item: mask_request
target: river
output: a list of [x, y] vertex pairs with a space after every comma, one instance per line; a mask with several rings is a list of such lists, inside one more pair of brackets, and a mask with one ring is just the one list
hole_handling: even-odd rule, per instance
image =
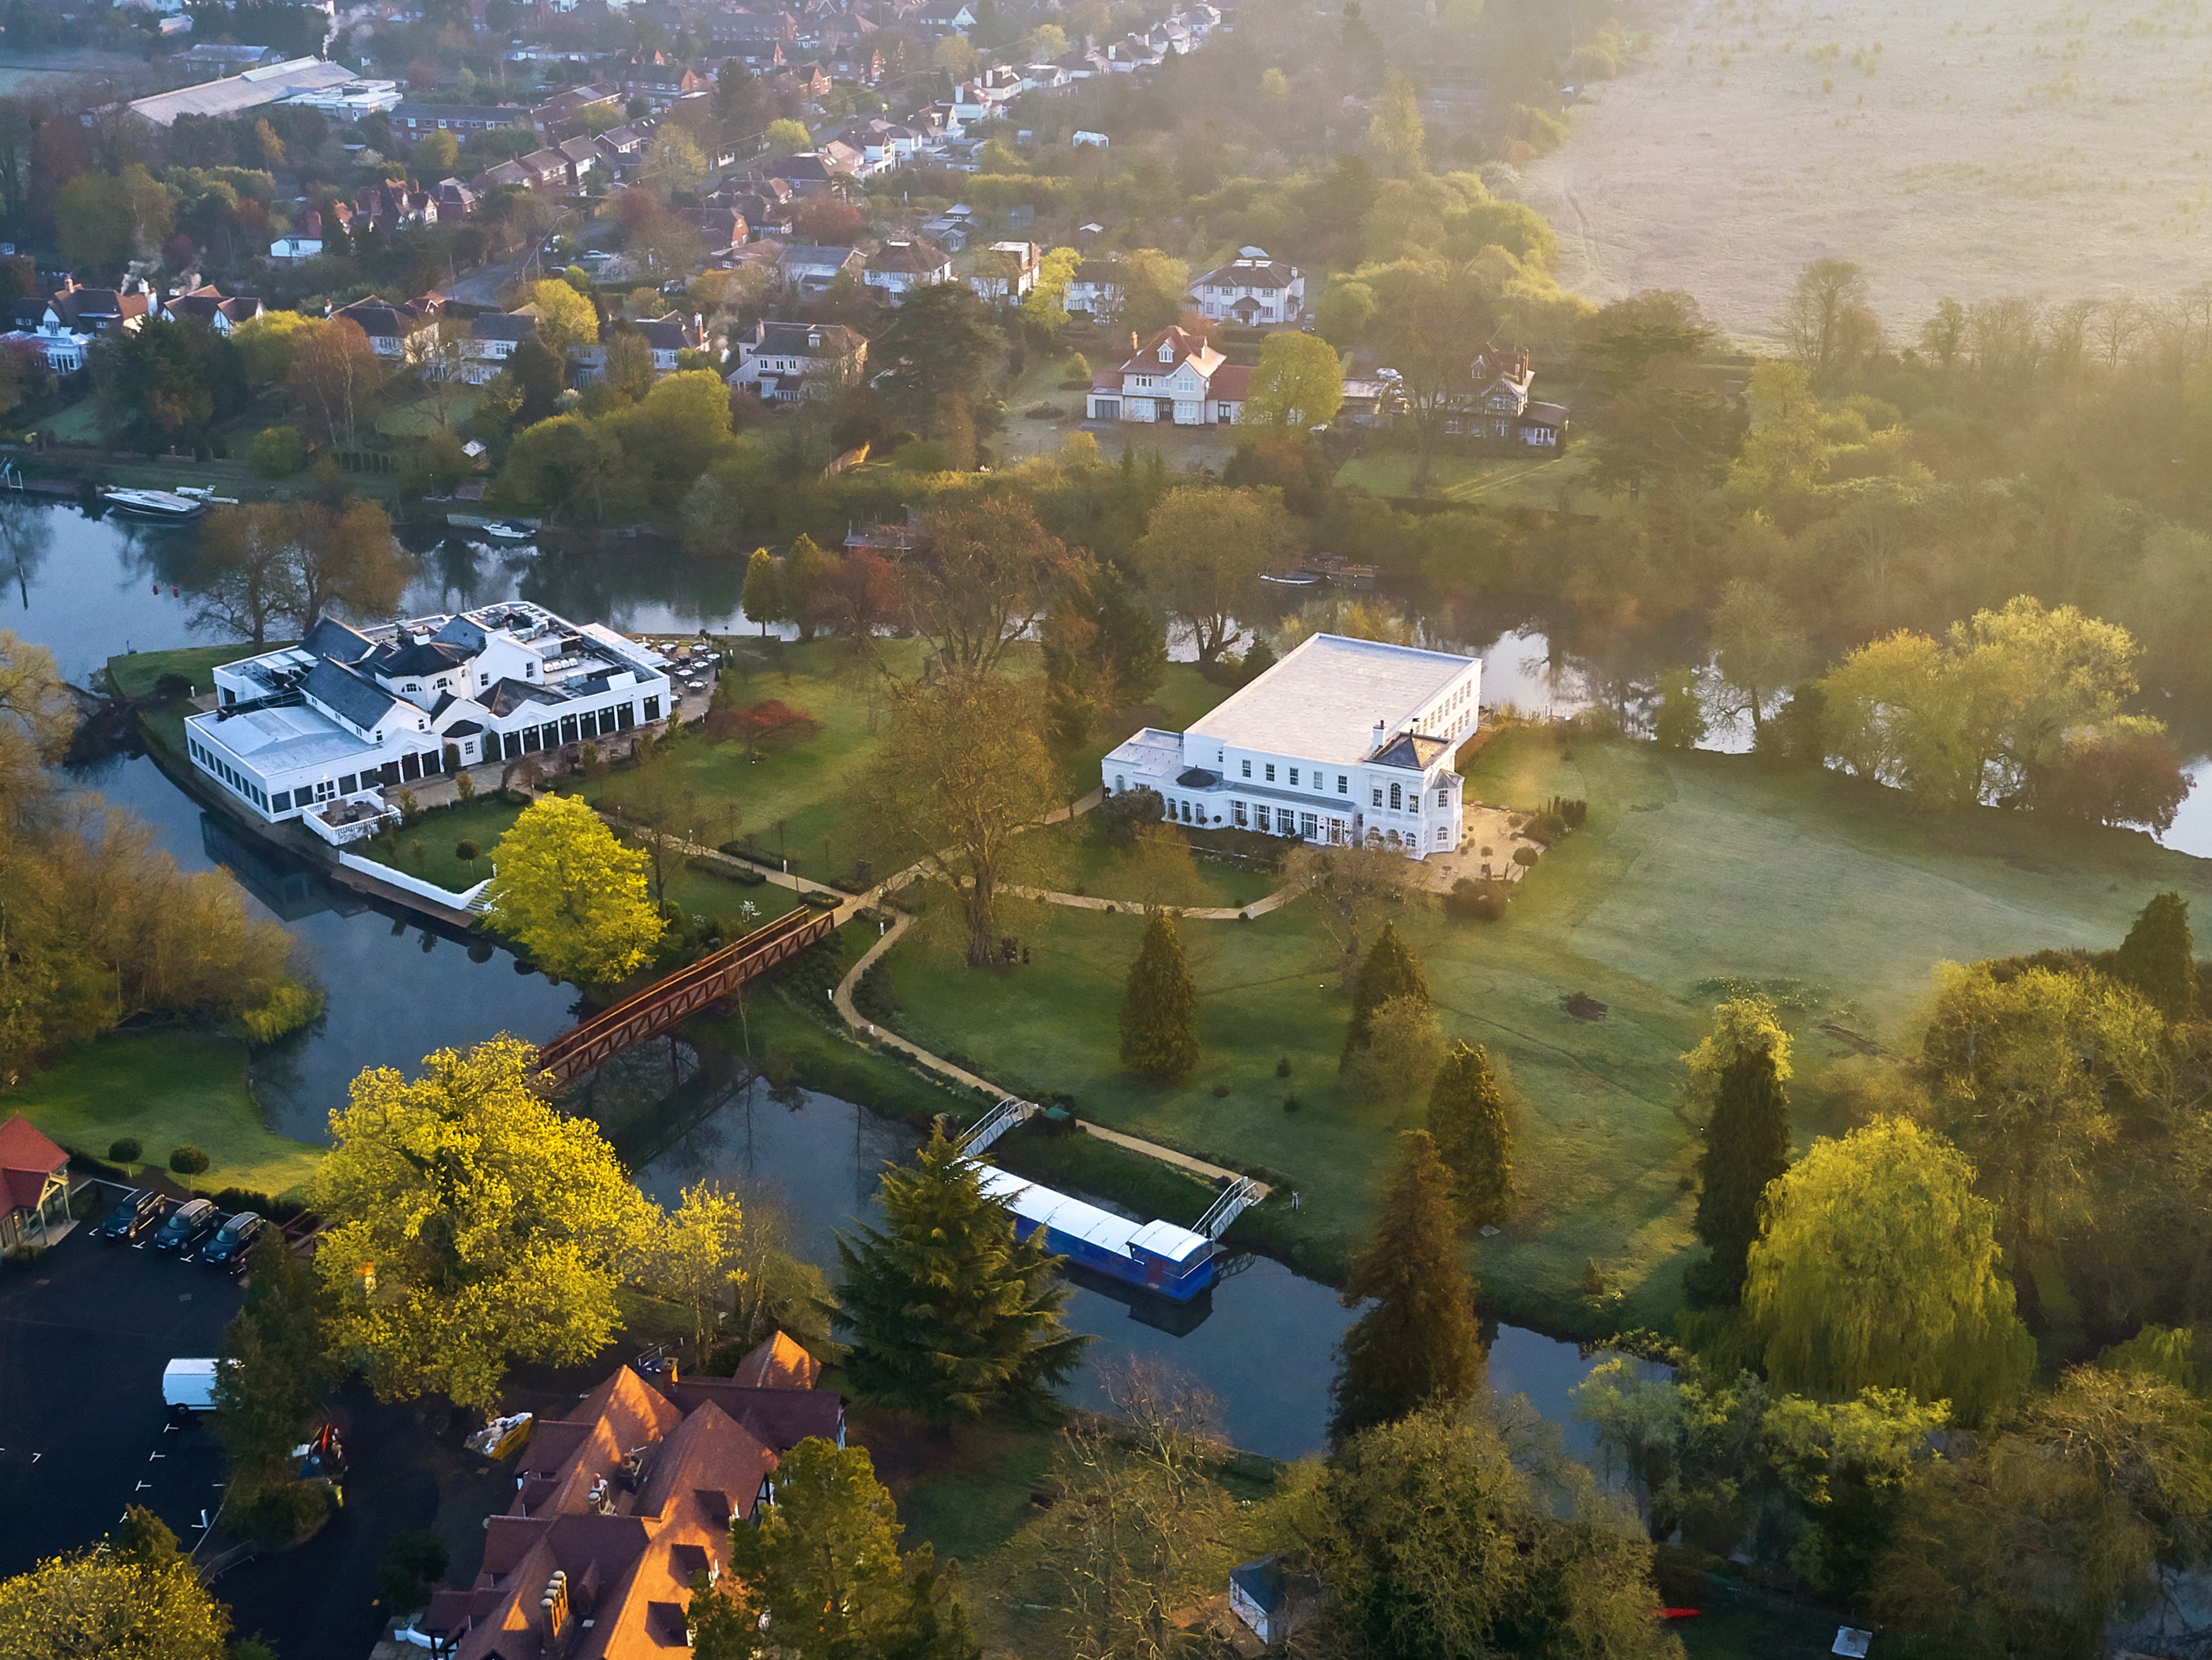
[[[502, 1030], [540, 1042], [572, 1023], [577, 996], [488, 945], [447, 938], [323, 881], [205, 814], [146, 757], [117, 754], [72, 769], [68, 781], [137, 812], [185, 870], [231, 867], [257, 905], [292, 935], [300, 962], [329, 992], [328, 1012], [314, 1028], [256, 1056], [255, 1088], [273, 1128], [307, 1140], [325, 1140], [327, 1115], [362, 1067], [385, 1065], [411, 1072], [430, 1049], [467, 1044]], [[1265, 1258], [1239, 1257], [1197, 1323], [1176, 1335], [1099, 1288], [1074, 1287], [1070, 1324], [1097, 1336], [1093, 1359], [1153, 1355], [1192, 1377], [1217, 1399], [1222, 1429], [1237, 1446], [1277, 1457], [1303, 1456], [1323, 1444], [1334, 1344], [1352, 1316], [1331, 1290]], [[194, 532], [90, 517], [68, 508], [16, 509], [0, 547], [0, 626], [52, 649], [66, 678], [82, 686], [116, 650], [198, 644], [214, 637], [193, 628]], [[703, 1175], [774, 1190], [793, 1222], [792, 1249], [807, 1260], [832, 1266], [834, 1231], [873, 1216], [877, 1170], [916, 1144], [908, 1128], [834, 1098], [811, 1094], [791, 1111], [754, 1091], [726, 1104], [639, 1173], [641, 1186], [664, 1201]], [[526, 597], [577, 620], [600, 620], [629, 631], [734, 630], [741, 625], [734, 574], [671, 551], [635, 548], [583, 556], [505, 553], [452, 543], [423, 549], [422, 569], [404, 603], [408, 615]], [[1586, 1432], [1567, 1421], [1568, 1392], [1592, 1365], [1571, 1346], [1510, 1326], [1498, 1330], [1491, 1353], [1492, 1383], [1565, 1425], [1570, 1446], [1586, 1448]], [[1070, 1389], [1079, 1403], [1097, 1403], [1097, 1381], [1087, 1371]], [[1544, 652], [1541, 635], [1516, 636], [1515, 658]]]

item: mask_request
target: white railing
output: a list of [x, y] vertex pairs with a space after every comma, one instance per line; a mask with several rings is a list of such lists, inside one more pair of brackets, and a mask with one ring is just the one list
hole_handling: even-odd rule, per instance
[[1217, 1242], [1238, 1216], [1262, 1196], [1261, 1188], [1249, 1177], [1240, 1177], [1235, 1184], [1223, 1192], [1200, 1219], [1194, 1231]]
[[[312, 832], [335, 848], [374, 836], [387, 820], [397, 821], [401, 816], [398, 809], [386, 806], [379, 794], [359, 794], [319, 803], [301, 813], [301, 820]], [[379, 811], [342, 825], [331, 824], [323, 816], [328, 809], [343, 805], [374, 806]]]
[[365, 858], [340, 848], [337, 855], [342, 866], [437, 903], [457, 910], [481, 910], [480, 901], [490, 885], [490, 876], [467, 889], [458, 892], [414, 877], [390, 865]]
[[961, 1151], [970, 1158], [979, 1155], [1010, 1130], [1035, 1115], [1040, 1110], [1036, 1104], [1008, 1097], [976, 1124], [961, 1140]]

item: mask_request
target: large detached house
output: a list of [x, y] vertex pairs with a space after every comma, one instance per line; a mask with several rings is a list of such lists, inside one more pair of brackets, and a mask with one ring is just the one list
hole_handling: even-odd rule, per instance
[[1324, 634], [1309, 637], [1276, 666], [1180, 733], [1146, 727], [1103, 757], [1101, 784], [1108, 794], [1146, 787], [1161, 794], [1170, 819], [1194, 825], [1244, 828], [1324, 845], [1366, 843], [1397, 848], [1413, 859], [1458, 849], [1463, 829], [1462, 787], [1455, 756], [1478, 726], [1480, 660], [1455, 654]]
[[781, 1455], [811, 1436], [844, 1444], [843, 1397], [815, 1387], [819, 1364], [781, 1333], [745, 1357], [733, 1377], [678, 1376], [675, 1363], [621, 1368], [558, 1419], [540, 1422], [520, 1456], [514, 1499], [485, 1526], [482, 1565], [471, 1584], [435, 1590], [413, 1640], [452, 1660], [645, 1660], [692, 1652], [687, 1611], [698, 1578], [713, 1586], [728, 1567], [732, 1529], [775, 1501]]
[[896, 302], [915, 289], [952, 280], [953, 265], [951, 256], [925, 238], [890, 240], [866, 260], [862, 276], [865, 285]]
[[299, 643], [216, 669], [217, 708], [185, 721], [189, 751], [195, 767], [266, 821], [290, 819], [459, 766], [514, 758], [658, 723], [674, 707], [663, 657], [600, 624], [575, 625], [530, 602], [506, 601], [455, 616], [437, 616], [358, 631], [326, 617]]
[[751, 389], [766, 402], [791, 403], [805, 397], [830, 397], [859, 381], [866, 356], [867, 339], [848, 325], [762, 321], [733, 341], [738, 363], [726, 378], [732, 386]]
[[1248, 325], [1261, 325], [1296, 322], [1304, 313], [1304, 277], [1297, 267], [1271, 258], [1261, 247], [1242, 247], [1236, 259], [1199, 277], [1190, 291], [1200, 313], [1208, 319]]
[[1529, 398], [1534, 376], [1526, 350], [1492, 362], [1487, 355], [1478, 356], [1472, 367], [1472, 379], [1478, 390], [1471, 411], [1448, 415], [1443, 426], [1447, 434], [1516, 443], [1533, 448], [1556, 449], [1562, 444], [1569, 423], [1569, 410], [1565, 405], [1534, 401]]
[[1232, 365], [1204, 338], [1177, 325], [1170, 325], [1118, 367], [1097, 373], [1087, 398], [1087, 419], [1194, 426], [1231, 424], [1236, 420], [1247, 394], [1251, 371], [1248, 366]]

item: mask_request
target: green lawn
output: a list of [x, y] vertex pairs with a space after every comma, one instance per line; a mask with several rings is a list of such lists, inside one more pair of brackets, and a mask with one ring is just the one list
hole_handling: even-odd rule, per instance
[[475, 394], [463, 394], [455, 398], [449, 408], [447, 422], [441, 426], [433, 400], [428, 397], [387, 410], [376, 421], [376, 430], [388, 436], [427, 437], [442, 429], [464, 428], [477, 401]]
[[234, 1185], [279, 1195], [309, 1181], [324, 1149], [271, 1133], [249, 1091], [247, 1050], [239, 1042], [203, 1033], [171, 1031], [103, 1036], [0, 1097], [0, 1112], [20, 1112], [56, 1141], [104, 1158], [112, 1140], [127, 1135], [141, 1141], [144, 1159], [164, 1166], [173, 1146], [193, 1145], [209, 1155], [210, 1166], [193, 1184], [212, 1190]]
[[151, 695], [160, 677], [173, 672], [191, 679], [196, 693], [206, 693], [213, 690], [212, 671], [221, 666], [292, 643], [289, 642], [272, 642], [260, 648], [243, 642], [125, 654], [110, 658], [106, 666], [112, 682], [120, 695], [133, 698]]
[[[1071, 825], [1035, 833], [1049, 836], [1058, 858], [1054, 884], [1060, 891], [1107, 899], [1135, 899], [1140, 897], [1130, 889], [1125, 868], [1131, 856], [1129, 848], [1104, 832], [1091, 815]], [[1261, 898], [1281, 885], [1281, 877], [1224, 859], [1206, 856], [1201, 851], [1193, 863], [1206, 897], [1196, 902], [1204, 906], [1241, 907]]]
[[[1571, 449], [1566, 454], [1544, 459], [1509, 456], [1462, 456], [1440, 453], [1432, 459], [1428, 495], [1454, 502], [1489, 506], [1532, 507], [1553, 511], [1560, 506], [1559, 487], [1568, 480], [1580, 477], [1585, 470], [1583, 459]], [[1413, 449], [1377, 448], [1345, 462], [1334, 481], [1340, 485], [1357, 485], [1381, 496], [1411, 496], [1418, 459]], [[1576, 511], [1604, 512], [1607, 500], [1584, 489], [1573, 498]]]
[[[497, 841], [523, 810], [493, 792], [468, 803], [427, 810], [413, 826], [402, 830], [389, 842], [380, 836], [351, 844], [349, 850], [459, 894], [492, 873], [491, 853]], [[479, 854], [472, 864], [462, 860], [455, 849], [464, 840], [475, 842]]]
[[102, 435], [99, 420], [98, 398], [87, 397], [58, 410], [38, 423], [39, 429], [51, 435], [55, 441], [62, 442], [86, 443], [99, 441]]
[[[1805, 982], [1795, 1092], [1799, 1140], [1830, 1128], [1831, 1069], [1856, 1052], [1823, 1025], [1886, 1046], [1903, 1043], [1933, 964], [2053, 946], [2116, 944], [2144, 900], [2163, 887], [2212, 898], [2212, 867], [2129, 832], [2062, 830], [1991, 810], [1940, 818], [1912, 812], [1889, 793], [1821, 773], [1771, 774], [1747, 757], [1662, 756], [1646, 745], [1579, 745], [1570, 753], [1534, 731], [1491, 745], [1469, 775], [1474, 796], [1524, 806], [1556, 793], [1590, 801], [1590, 826], [1545, 859], [1503, 924], [1451, 923], [1432, 909], [1405, 911], [1398, 921], [1425, 964], [1445, 1027], [1504, 1058], [1529, 1101], [1516, 1158], [1522, 1211], [1499, 1237], [1469, 1247], [1489, 1299], [1503, 1315], [1589, 1335], [1670, 1317], [1690, 1237], [1692, 1134], [1677, 1115], [1680, 1054], [1696, 1041], [1723, 976]], [[1371, 1194], [1393, 1131], [1419, 1123], [1419, 1106], [1344, 1098], [1335, 1069], [1349, 1009], [1335, 982], [1334, 949], [1306, 901], [1255, 921], [1192, 924], [1185, 931], [1200, 994], [1201, 1063], [1184, 1085], [1158, 1090], [1119, 1070], [1115, 1018], [1141, 927], [1137, 917], [1054, 909], [1030, 927], [1031, 966], [968, 971], [917, 940], [896, 951], [885, 970], [908, 1035], [1027, 1092], [1066, 1091], [1097, 1121], [1231, 1164], [1281, 1173], [1304, 1194], [1302, 1211], [1267, 1223], [1267, 1237], [1302, 1262], [1336, 1259], [1371, 1223]], [[1577, 1289], [1586, 1261], [1596, 1261], [1620, 1296], [1594, 1306]]]

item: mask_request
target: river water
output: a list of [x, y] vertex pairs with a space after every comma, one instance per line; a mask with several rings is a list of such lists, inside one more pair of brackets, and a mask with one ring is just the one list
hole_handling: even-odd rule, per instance
[[[577, 996], [488, 945], [446, 937], [324, 882], [206, 814], [144, 757], [117, 754], [72, 769], [68, 781], [139, 814], [183, 869], [232, 868], [258, 906], [291, 933], [300, 962], [329, 992], [328, 1013], [315, 1028], [256, 1056], [255, 1086], [273, 1128], [307, 1140], [325, 1140], [328, 1114], [362, 1068], [385, 1065], [412, 1073], [427, 1051], [477, 1041], [502, 1030], [542, 1042], [574, 1021]], [[1353, 1316], [1330, 1290], [1265, 1258], [1239, 1258], [1191, 1326], [1171, 1331], [1102, 1287], [1076, 1286], [1068, 1312], [1073, 1327], [1096, 1335], [1092, 1359], [1156, 1356], [1194, 1378], [1216, 1398], [1223, 1430], [1237, 1445], [1277, 1457], [1301, 1456], [1323, 1444], [1333, 1347]], [[52, 649], [65, 678], [82, 686], [117, 650], [166, 648], [220, 638], [193, 627], [194, 532], [87, 516], [70, 508], [16, 508], [0, 527], [0, 626]], [[639, 1172], [641, 1186], [663, 1201], [705, 1175], [773, 1191], [792, 1223], [792, 1250], [809, 1261], [833, 1267], [835, 1231], [874, 1216], [878, 1169], [916, 1144], [911, 1130], [837, 1098], [811, 1094], [789, 1110], [756, 1090], [723, 1104]], [[630, 632], [739, 629], [737, 568], [642, 547], [597, 555], [515, 554], [450, 543], [423, 549], [422, 572], [404, 601], [406, 615], [465, 607], [517, 596]], [[1490, 1358], [1492, 1383], [1565, 1422], [1570, 1390], [1592, 1365], [1572, 1347], [1510, 1326], [1498, 1329]], [[1509, 648], [1516, 660], [1547, 650], [1540, 635], [1517, 635]], [[1070, 1389], [1079, 1403], [1097, 1403], [1097, 1380], [1087, 1371]], [[1569, 1424], [1570, 1445], [1584, 1445], [1584, 1432]]]

